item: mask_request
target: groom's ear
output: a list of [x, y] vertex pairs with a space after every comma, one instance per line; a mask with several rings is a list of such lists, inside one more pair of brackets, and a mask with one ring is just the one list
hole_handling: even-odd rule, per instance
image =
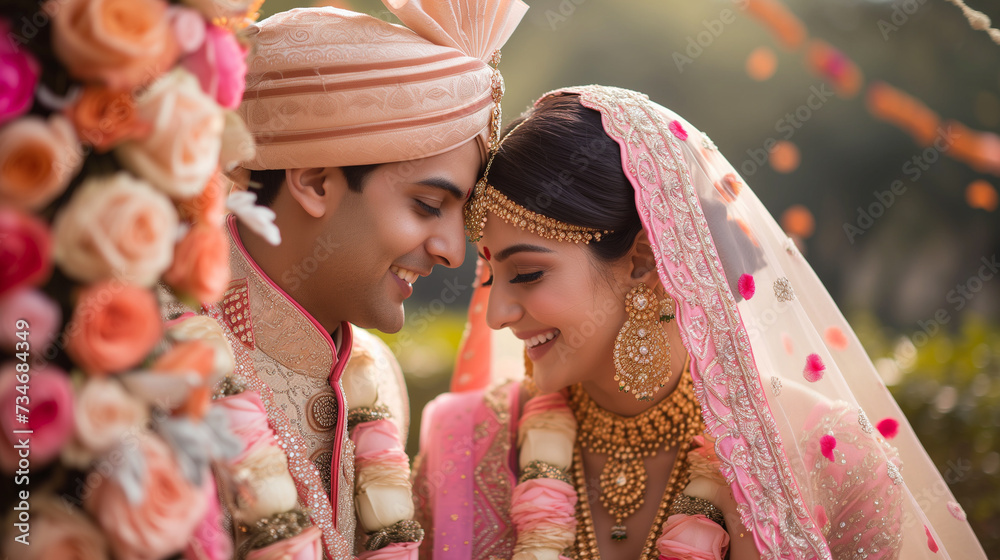
[[641, 282], [649, 286], [653, 286], [658, 285], [659, 281], [655, 258], [651, 244], [647, 236], [645, 228], [637, 234], [632, 246], [627, 255], [629, 266], [629, 278], [630, 282], [633, 286]]
[[346, 179], [341, 169], [336, 167], [325, 168], [302, 168], [286, 170], [286, 186], [291, 196], [303, 209], [307, 214], [315, 218], [320, 218], [335, 210], [348, 189]]

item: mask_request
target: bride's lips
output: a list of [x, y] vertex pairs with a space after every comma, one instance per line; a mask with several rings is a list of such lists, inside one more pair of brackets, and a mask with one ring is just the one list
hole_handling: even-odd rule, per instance
[[530, 360], [536, 361], [542, 358], [553, 346], [554, 341], [561, 335], [559, 329], [548, 329], [543, 331], [515, 334], [520, 339], [524, 340], [526, 352]]

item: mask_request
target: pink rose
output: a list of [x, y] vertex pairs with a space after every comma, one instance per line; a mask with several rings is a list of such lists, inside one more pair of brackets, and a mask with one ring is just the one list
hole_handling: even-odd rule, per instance
[[167, 16], [168, 3], [163, 0], [51, 0], [44, 6], [52, 18], [53, 30], [52, 37], [54, 53], [66, 66], [72, 76], [84, 81], [98, 81], [116, 89], [126, 89], [148, 83], [174, 65], [179, 53]]
[[47, 120], [37, 116], [31, 115], [9, 124], [0, 130], [0, 201], [31, 209], [42, 208], [64, 192], [70, 181], [78, 173], [83, 160], [75, 130], [69, 120], [60, 115], [54, 115]]
[[26, 50], [19, 47], [12, 38], [9, 21], [0, 19], [0, 125], [19, 116], [29, 110], [32, 104], [40, 70], [38, 63]]
[[398, 429], [393, 421], [386, 419], [358, 424], [351, 433], [351, 438], [355, 445], [355, 452], [356, 456], [364, 457], [377, 454], [388, 449], [403, 449]]
[[[43, 350], [47, 349], [61, 324], [61, 310], [57, 304], [38, 290], [32, 289], [23, 289], [11, 293], [0, 299], [0, 325], [14, 325], [17, 321], [22, 319], [28, 322], [29, 328], [28, 340], [33, 356], [40, 355]], [[11, 351], [15, 351], [15, 344], [23, 341], [16, 336], [17, 330], [12, 328], [0, 329], [0, 347]]]
[[234, 34], [228, 30], [214, 25], [208, 25], [204, 42], [199, 49], [182, 61], [184, 67], [198, 78], [203, 91], [213, 98], [224, 108], [235, 109], [240, 105], [245, 87], [245, 78], [247, 70], [246, 59], [247, 49], [239, 43]]
[[218, 498], [218, 489], [215, 483], [214, 478], [210, 477], [210, 482], [203, 487], [206, 494], [207, 510], [188, 543], [184, 553], [185, 560], [227, 560], [233, 557], [233, 549], [232, 540], [228, 532], [223, 528], [224, 514]]
[[266, 411], [258, 393], [251, 391], [246, 391], [241, 393], [215, 400], [213, 404], [225, 413], [231, 431], [244, 442], [244, 451], [231, 462], [238, 464], [245, 460], [256, 447], [274, 445], [274, 434], [268, 423]]
[[79, 187], [70, 201], [56, 216], [53, 227], [54, 244], [53, 257], [63, 271], [72, 278], [84, 282], [94, 282], [120, 276], [129, 283], [141, 286], [152, 286], [171, 263], [178, 227], [178, 217], [173, 202], [145, 182], [137, 179], [125, 172], [120, 172], [110, 176], [94, 176]]
[[358, 558], [358, 560], [417, 560], [419, 557], [419, 543], [409, 542], [403, 543], [392, 543], [378, 550], [364, 552]]
[[280, 540], [264, 548], [253, 551], [247, 555], [247, 560], [323, 560], [323, 555], [321, 538], [323, 533], [316, 527], [312, 525], [293, 538]]
[[674, 514], [669, 517], [663, 526], [663, 530], [656, 544], [661, 558], [670, 558], [674, 557], [695, 560], [721, 560], [725, 557], [729, 542], [729, 535], [721, 526], [702, 515], [696, 515]]
[[208, 504], [204, 487], [193, 486], [183, 475], [180, 467], [167, 444], [157, 437], [148, 434], [141, 437], [137, 444], [143, 459], [144, 472], [141, 477], [141, 498], [137, 501], [130, 501], [120, 483], [113, 478], [104, 478], [84, 501], [84, 507], [95, 519], [110, 541], [115, 558], [119, 560], [157, 560], [182, 551], [207, 510]]
[[172, 197], [179, 199], [194, 197], [200, 193], [218, 168], [225, 122], [224, 110], [211, 98], [202, 91], [197, 79], [187, 71], [178, 68], [161, 78], [137, 98], [139, 118], [153, 124], [153, 132], [143, 139], [127, 142], [117, 148], [116, 155], [123, 165]]
[[576, 491], [570, 484], [560, 480], [544, 478], [536, 478], [517, 485], [512, 496], [511, 519], [518, 528], [518, 532], [531, 531], [543, 525], [550, 525], [563, 527], [567, 530], [571, 544], [576, 525], [575, 508], [578, 498]]
[[124, 390], [121, 384], [116, 381], [103, 378], [90, 378], [78, 393], [75, 408], [76, 430], [76, 438], [86, 449], [95, 453], [101, 453], [114, 447], [127, 433], [143, 424], [148, 416], [147, 407]]
[[185, 55], [192, 53], [197, 50], [203, 45], [206, 35], [206, 24], [205, 19], [197, 10], [181, 6], [170, 6], [169, 11], [169, 17], [172, 31], [181, 51]]
[[[0, 425], [3, 429], [4, 441], [0, 442], [0, 468], [7, 472], [18, 470], [21, 449], [13, 447], [23, 440], [30, 440], [30, 463], [32, 468], [41, 467], [56, 458], [73, 431], [73, 406], [72, 391], [68, 374], [50, 365], [40, 369], [31, 368], [27, 374], [16, 370], [18, 364], [8, 363], [0, 371]], [[14, 430], [31, 430], [32, 434], [15, 434]], [[27, 387], [27, 399], [21, 390]], [[26, 417], [27, 422], [17, 421]], [[26, 407], [27, 412], [17, 406]]]
[[5, 558], [17, 558], [21, 560], [107, 560], [109, 556], [108, 547], [103, 535], [90, 519], [80, 511], [50, 495], [36, 496], [32, 493], [30, 504], [30, 546], [25, 546], [9, 538], [5, 539], [5, 545], [2, 550]]
[[21, 212], [12, 208], [0, 205], [0, 237], [3, 241], [0, 245], [0, 296], [6, 295], [17, 288], [26, 285], [38, 285], [47, 280], [51, 272], [51, 241], [49, 231], [45, 224], [33, 216]]

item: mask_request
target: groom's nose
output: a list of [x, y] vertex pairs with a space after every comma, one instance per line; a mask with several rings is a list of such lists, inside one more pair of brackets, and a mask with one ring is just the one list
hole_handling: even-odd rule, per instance
[[466, 249], [466, 242], [463, 219], [460, 212], [453, 215], [448, 215], [447, 219], [441, 219], [425, 244], [426, 250], [434, 260], [435, 264], [440, 264], [449, 268], [455, 268], [461, 265], [464, 261]]

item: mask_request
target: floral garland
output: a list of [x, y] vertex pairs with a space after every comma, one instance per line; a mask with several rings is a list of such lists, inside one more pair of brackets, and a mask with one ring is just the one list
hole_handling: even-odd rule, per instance
[[342, 381], [347, 401], [350, 405], [349, 424], [350, 436], [355, 445], [355, 501], [357, 516], [361, 527], [367, 534], [366, 551], [359, 556], [359, 560], [376, 560], [417, 559], [419, 544], [425, 535], [418, 522], [413, 520], [414, 508], [408, 456], [405, 452], [398, 429], [393, 421], [387, 407], [378, 404], [377, 375], [374, 360], [367, 352], [355, 352], [344, 373]]
[[[519, 466], [522, 473], [512, 495], [511, 518], [517, 529], [517, 537], [512, 560], [569, 560], [561, 553], [575, 542], [577, 524], [575, 512], [579, 494], [570, 482], [569, 470], [572, 465], [578, 424], [564, 394], [560, 392], [532, 397], [526, 403], [518, 426]], [[720, 560], [725, 557], [729, 541], [728, 533], [715, 521], [700, 513], [676, 513], [667, 518], [656, 544], [660, 560], [683, 558], [698, 560]], [[698, 446], [689, 453], [693, 473], [714, 480], [720, 479], [712, 445], [699, 435], [694, 442]]]
[[[222, 226], [226, 203], [223, 173], [253, 154], [253, 142], [236, 112], [244, 87], [248, 47], [237, 32], [249, 22], [260, 2], [243, 0], [47, 0], [7, 0], [0, 8], [0, 288], [0, 466], [3, 473], [3, 505], [14, 531], [2, 545], [5, 556], [31, 560], [57, 557], [72, 549], [84, 559], [230, 558], [232, 551], [223, 520], [213, 468], [251, 453], [229, 426], [225, 406], [211, 400], [212, 386], [234, 370], [233, 354], [219, 326], [212, 319], [188, 314], [164, 325], [154, 286], [163, 281], [192, 306], [221, 298], [229, 280], [228, 247]], [[273, 234], [273, 224], [243, 200], [238, 206], [265, 232]]]

